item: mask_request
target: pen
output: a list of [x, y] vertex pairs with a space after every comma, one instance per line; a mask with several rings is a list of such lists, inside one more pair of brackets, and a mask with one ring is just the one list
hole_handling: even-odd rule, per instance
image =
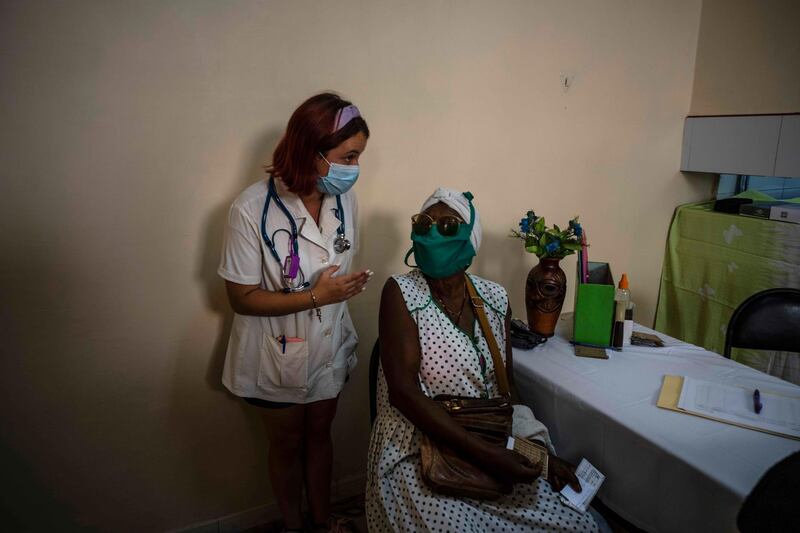
[[754, 410], [756, 414], [760, 413], [763, 407], [760, 397], [760, 391], [757, 389], [755, 389], [753, 394]]
[[582, 228], [581, 235], [581, 247], [582, 255], [581, 253], [582, 276], [583, 276], [581, 282], [584, 283], [588, 283], [589, 272], [588, 269], [587, 241], [585, 232]]
[[283, 335], [280, 337], [280, 341], [282, 346], [282, 353], [285, 353], [286, 343], [287, 342], [286, 339], [285, 335]]

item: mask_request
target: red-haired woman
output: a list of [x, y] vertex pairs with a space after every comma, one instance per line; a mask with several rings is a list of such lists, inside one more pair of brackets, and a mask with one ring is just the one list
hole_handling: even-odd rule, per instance
[[267, 168], [269, 176], [247, 188], [230, 206], [219, 273], [225, 279], [228, 297], [235, 314], [221, 381], [232, 393], [259, 407], [269, 438], [268, 466], [271, 483], [287, 530], [302, 530], [301, 493], [304, 481], [314, 529], [328, 530], [332, 449], [330, 429], [336, 410], [338, 396], [356, 361], [357, 337], [345, 302], [361, 292], [372, 275], [371, 271], [349, 272], [358, 246], [356, 197], [351, 189], [359, 174], [358, 160], [366, 147], [370, 130], [356, 107], [334, 94], [324, 93], [309, 98], [295, 110]]

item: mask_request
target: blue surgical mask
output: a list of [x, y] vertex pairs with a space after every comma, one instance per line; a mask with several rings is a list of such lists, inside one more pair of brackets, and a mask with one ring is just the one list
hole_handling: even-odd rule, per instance
[[317, 182], [317, 189], [324, 193], [332, 195], [338, 195], [346, 193], [355, 183], [359, 177], [359, 165], [345, 165], [329, 162], [320, 152], [320, 156], [329, 164], [329, 170], [327, 175], [319, 178]]

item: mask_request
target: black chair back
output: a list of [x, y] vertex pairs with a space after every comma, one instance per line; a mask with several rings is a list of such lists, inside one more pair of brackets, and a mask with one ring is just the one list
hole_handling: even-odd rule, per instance
[[724, 352], [725, 357], [730, 359], [732, 347], [766, 350], [800, 352], [800, 289], [776, 288], [759, 292], [745, 300], [734, 312], [728, 324]]
[[369, 373], [369, 394], [370, 416], [370, 420], [371, 426], [375, 419], [377, 414], [377, 385], [378, 373], [380, 362], [380, 350], [379, 339], [376, 339], [370, 356]]

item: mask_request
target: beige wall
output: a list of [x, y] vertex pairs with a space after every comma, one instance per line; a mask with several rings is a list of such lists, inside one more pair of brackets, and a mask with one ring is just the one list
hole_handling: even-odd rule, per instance
[[[2, 460], [5, 524], [152, 531], [188, 525], [261, 505], [272, 500], [265, 474], [265, 437], [255, 412], [223, 391], [219, 379], [231, 315], [216, 271], [225, 211], [234, 197], [259, 174], [295, 105], [323, 88], [337, 90], [360, 105], [373, 131], [357, 190], [362, 208], [363, 252], [358, 262], [378, 273], [370, 289], [351, 304], [362, 341], [360, 366], [343, 394], [335, 429], [337, 480], [359, 480], [363, 473], [368, 435], [367, 358], [374, 338], [381, 281], [402, 269], [410, 216], [437, 184], [473, 191], [484, 222], [484, 245], [474, 271], [507, 285], [516, 314], [524, 315], [522, 293], [526, 273], [537, 261], [505, 235], [529, 207], [559, 224], [578, 213], [589, 233], [592, 259], [611, 261], [614, 273], [628, 272], [640, 322], [652, 322], [666, 233], [675, 205], [708, 196], [709, 181], [678, 173], [683, 118], [689, 110], [701, 0], [647, 2], [593, 1], [220, 2], [216, 1], [134, 2], [99, 0], [3, 2], [0, 12], [0, 116], [4, 117], [0, 138], [0, 311], [2, 315]], [[573, 77], [568, 90], [560, 82], [563, 74]], [[563, 262], [572, 279], [574, 257]]]
[[796, 0], [703, 0], [701, 23], [698, 42], [691, 113], [696, 115], [715, 114], [747, 114], [800, 112], [800, 3]]

